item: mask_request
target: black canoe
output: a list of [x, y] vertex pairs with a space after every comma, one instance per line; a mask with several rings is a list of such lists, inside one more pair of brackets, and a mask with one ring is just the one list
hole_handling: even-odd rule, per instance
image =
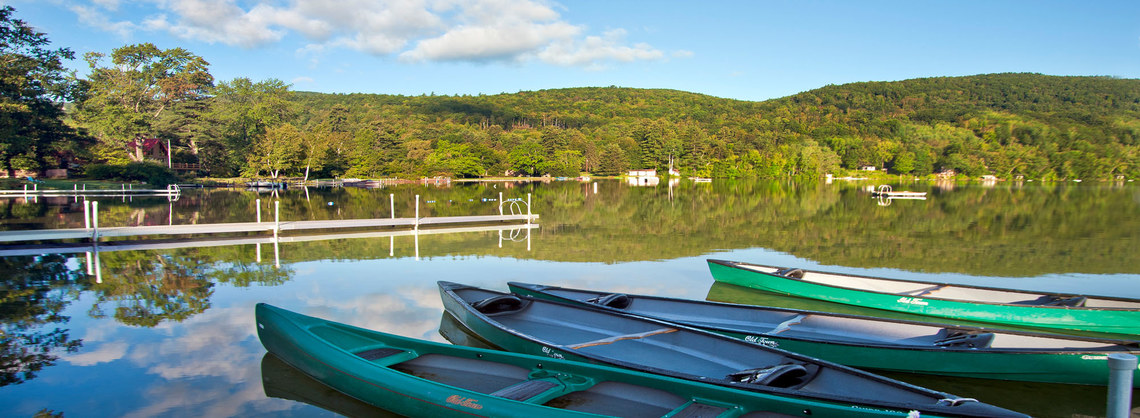
[[886, 411], [917, 411], [923, 415], [989, 417], [1025, 416], [1021, 414], [973, 400], [923, 388], [837, 364], [680, 325], [619, 313], [488, 290], [447, 282], [438, 282], [445, 309], [471, 331], [502, 349], [509, 351], [605, 364], [768, 394], [846, 404], [852, 408]]

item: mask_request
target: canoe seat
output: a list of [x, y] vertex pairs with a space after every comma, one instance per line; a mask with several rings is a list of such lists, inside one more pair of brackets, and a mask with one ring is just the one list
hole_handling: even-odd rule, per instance
[[523, 302], [519, 298], [513, 295], [498, 295], [474, 302], [471, 304], [474, 309], [483, 314], [493, 314], [517, 310], [521, 308]]
[[527, 380], [491, 393], [492, 396], [496, 396], [518, 401], [524, 401], [547, 391], [560, 385], [554, 382], [547, 380]]
[[616, 294], [610, 294], [597, 297], [586, 300], [586, 302], [618, 309], [625, 309], [629, 307], [632, 301], [632, 300], [627, 294], [614, 293]]
[[357, 356], [371, 361], [387, 357], [404, 352], [404, 350], [393, 348], [377, 348], [356, 353]]
[[683, 409], [671, 415], [672, 418], [683, 418], [717, 417], [724, 413], [728, 408], [700, 403], [696, 402], [692, 402]]
[[1024, 305], [1047, 306], [1082, 307], [1086, 305], [1087, 298], [1083, 296], [1045, 295], [1033, 300], [1013, 302], [1013, 304]]
[[990, 346], [995, 336], [993, 333], [986, 333], [971, 331], [965, 331], [945, 330], [947, 336], [933, 342], [933, 346], [952, 348], [985, 348]]
[[[814, 377], [815, 373], [809, 372], [808, 368], [801, 364], [790, 363], [764, 368], [749, 369], [727, 375], [726, 379], [736, 382], [782, 388], [797, 388], [804, 385]], [[818, 366], [813, 365], [813, 369], [818, 373]]]
[[804, 270], [797, 268], [786, 268], [782, 269], [779, 269], [772, 274], [789, 278], [802, 279], [804, 275]]

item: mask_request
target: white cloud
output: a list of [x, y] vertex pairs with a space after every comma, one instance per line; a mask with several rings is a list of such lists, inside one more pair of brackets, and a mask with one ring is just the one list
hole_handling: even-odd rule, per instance
[[130, 22], [123, 21], [119, 22], [112, 21], [106, 14], [95, 8], [78, 5], [73, 5], [69, 7], [72, 12], [76, 14], [81, 23], [93, 27], [115, 34], [121, 38], [125, 38], [135, 29], [136, 25]]
[[299, 76], [291, 80], [291, 82], [295, 84], [300, 83], [310, 83], [314, 82], [314, 79], [310, 77], [304, 76]]
[[335, 48], [344, 48], [382, 57], [395, 56], [410, 62], [438, 61], [503, 62], [539, 61], [562, 66], [600, 67], [607, 63], [662, 59], [666, 54], [645, 43], [627, 44], [625, 30], [611, 30], [600, 36], [587, 34], [587, 27], [566, 21], [557, 11], [563, 6], [544, 0], [280, 0], [138, 0], [131, 5], [141, 7], [149, 4], [149, 14], [138, 22], [113, 22], [107, 17], [119, 8], [121, 0], [90, 0], [90, 6], [73, 6], [73, 10], [85, 23], [121, 34], [138, 29], [166, 32], [184, 39], [249, 48], [255, 48], [279, 42], [291, 34], [300, 35], [308, 44], [298, 50], [298, 54], [319, 55]]
[[101, 344], [93, 350], [85, 351], [77, 354], [65, 355], [64, 360], [74, 365], [81, 366], [89, 366], [109, 362], [123, 358], [127, 352], [128, 346], [125, 342], [113, 342]]

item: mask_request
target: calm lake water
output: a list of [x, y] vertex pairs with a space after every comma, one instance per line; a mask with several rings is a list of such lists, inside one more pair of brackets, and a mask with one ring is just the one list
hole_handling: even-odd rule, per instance
[[[927, 200], [877, 200], [864, 190], [873, 183], [800, 184], [774, 181], [720, 181], [699, 185], [688, 181], [637, 188], [618, 181], [529, 183], [458, 183], [442, 186], [405, 185], [380, 189], [290, 189], [277, 195], [234, 189], [188, 190], [178, 199], [99, 199], [101, 227], [255, 221], [260, 198], [262, 220], [273, 220], [273, 201], [279, 198], [282, 221], [367, 218], [414, 215], [419, 194], [421, 217], [498, 214], [499, 198], [532, 201], [539, 228], [459, 232], [434, 230], [415, 236], [385, 236], [371, 230], [353, 236], [298, 238], [300, 234], [286, 234], [275, 246], [270, 240], [233, 242], [170, 240], [166, 249], [133, 249], [106, 244], [90, 262], [84, 248], [29, 249], [2, 248], [0, 299], [0, 416], [30, 416], [44, 410], [71, 416], [293, 416], [372, 415], [383, 413], [309, 381], [265, 353], [256, 336], [252, 306], [261, 302], [367, 328], [441, 342], [441, 307], [435, 281], [446, 280], [505, 290], [507, 281], [526, 281], [623, 292], [760, 303], [796, 307], [807, 303], [714, 284], [704, 260], [714, 258], [924, 280], [1140, 298], [1140, 185], [1132, 183], [894, 183], [895, 190], [928, 191]], [[1102, 416], [1106, 397], [1105, 388], [945, 378], [892, 374], [895, 378], [1040, 416]], [[0, 230], [83, 227], [82, 203], [63, 198], [30, 202], [13, 199], [0, 201]]]

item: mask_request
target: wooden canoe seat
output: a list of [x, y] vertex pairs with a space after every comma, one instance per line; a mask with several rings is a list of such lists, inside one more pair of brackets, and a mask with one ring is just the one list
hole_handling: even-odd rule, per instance
[[653, 336], [656, 335], [675, 332], [678, 330], [674, 328], [663, 328], [659, 329], [638, 333], [619, 335], [566, 346], [571, 349], [579, 349], [602, 345], [606, 345], [625, 340], [635, 340]]
[[560, 386], [559, 384], [548, 380], [539, 380], [527, 380], [491, 393], [492, 396], [496, 396], [518, 401], [525, 401], [543, 393], [553, 388]]

